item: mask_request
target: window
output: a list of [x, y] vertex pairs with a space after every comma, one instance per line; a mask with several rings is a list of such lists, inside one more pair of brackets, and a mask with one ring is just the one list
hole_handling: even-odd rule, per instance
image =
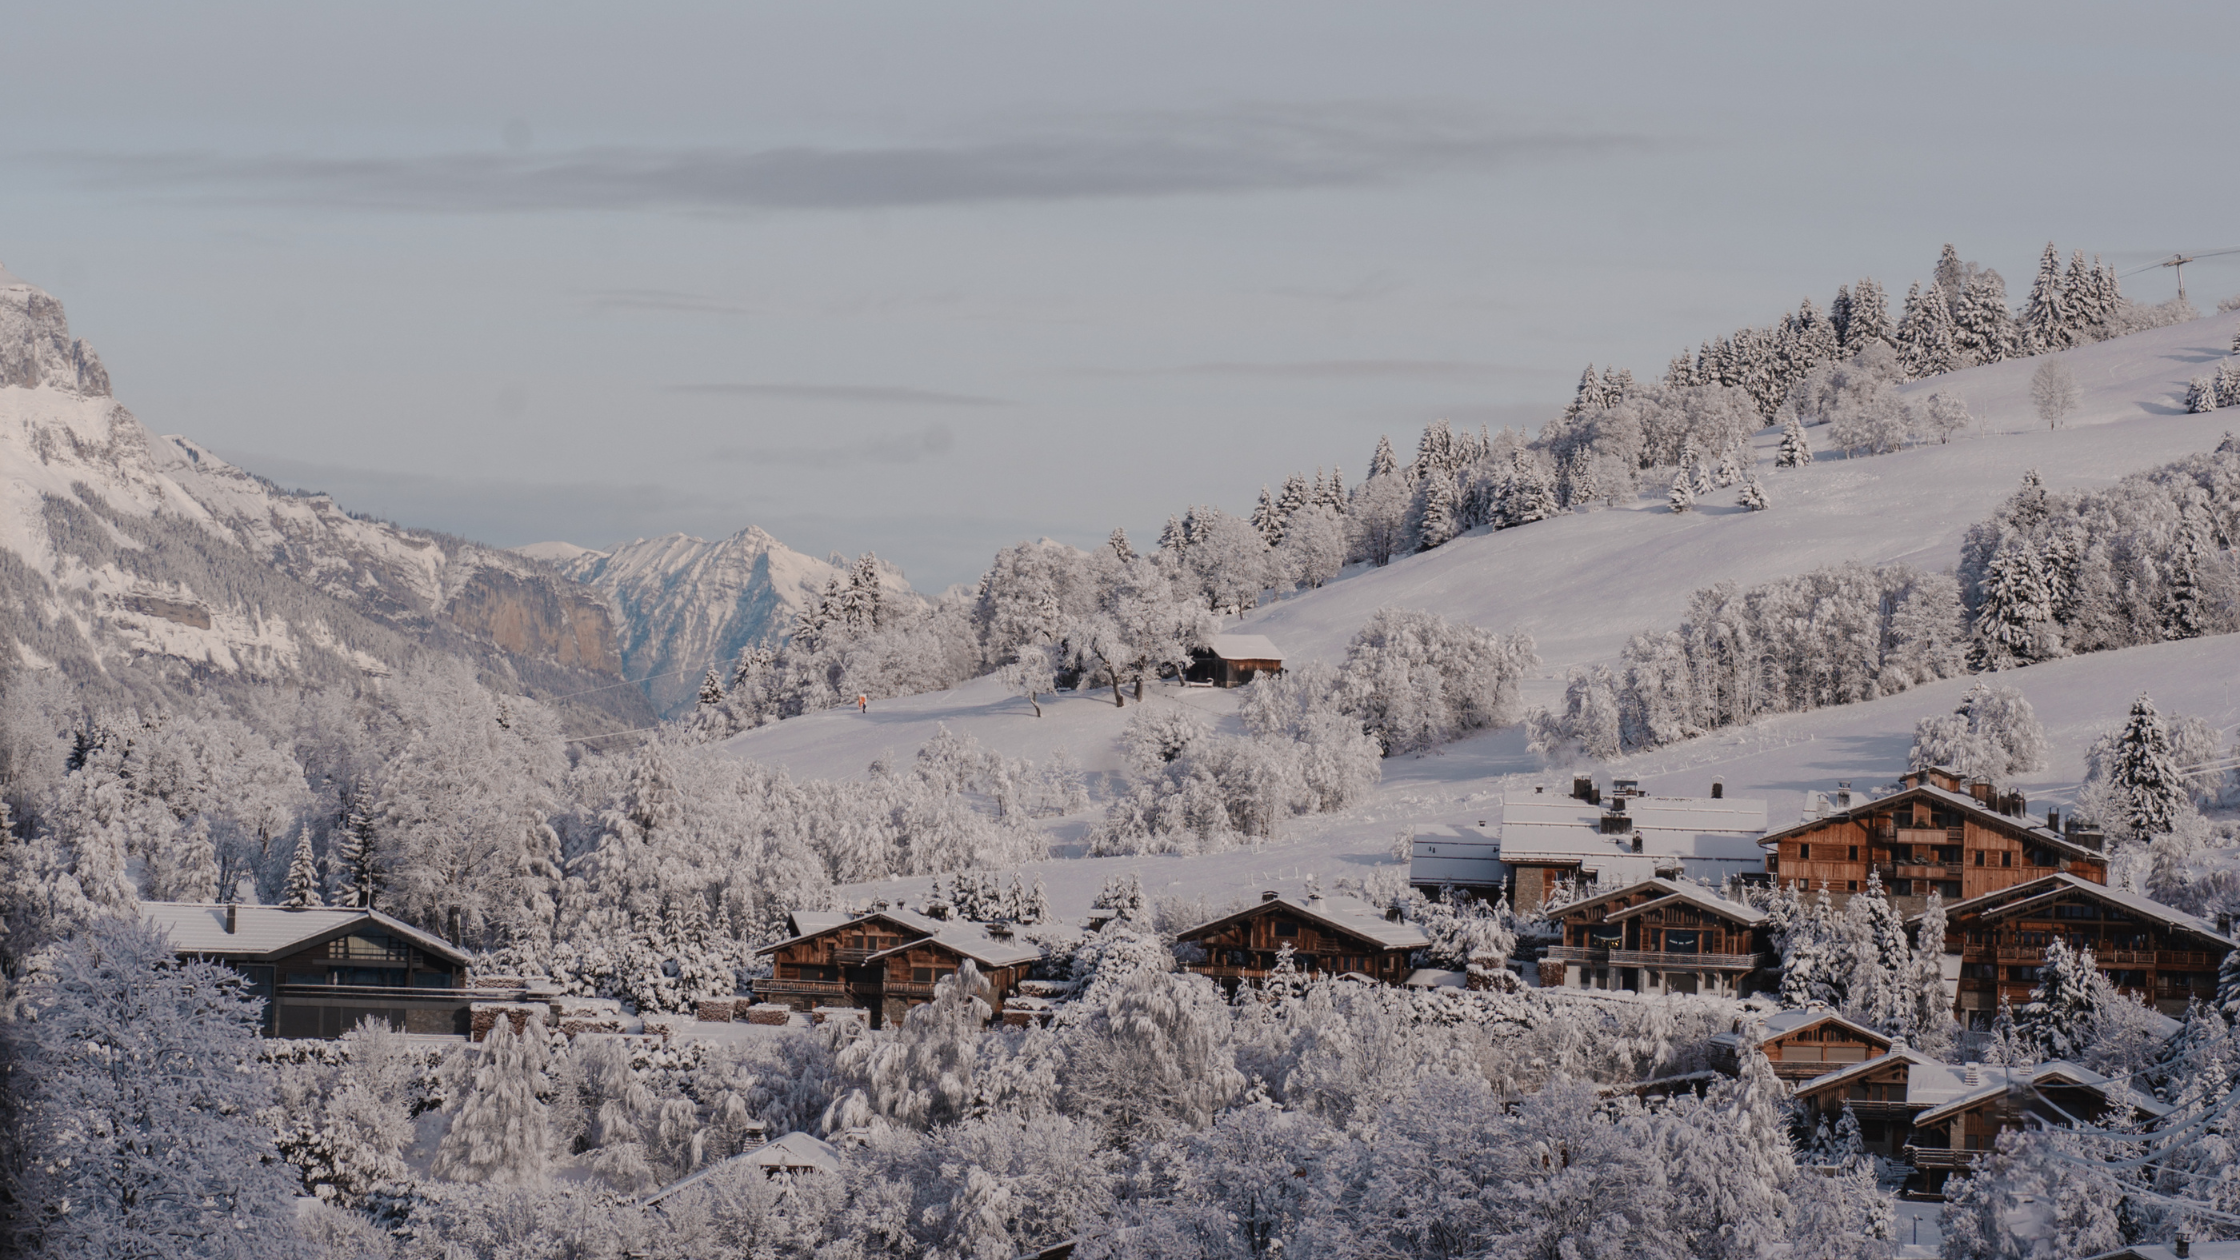
[[2013, 864], [2013, 851], [2001, 851], [2001, 867], [2011, 867]]
[[291, 972], [285, 974], [282, 979], [282, 983], [293, 985], [312, 985], [328, 983], [328, 976], [322, 972]]
[[2011, 966], [2009, 970], [2009, 982], [2014, 983], [2035, 983], [2038, 978], [2038, 968], [2034, 966]]
[[1913, 896], [1913, 879], [1893, 879], [1892, 884], [1891, 895], [1902, 896]]
[[1959, 899], [1962, 895], [1962, 886], [1960, 881], [1954, 880], [1938, 881], [1936, 888], [1942, 897], [1949, 899]]
[[1296, 938], [1299, 934], [1299, 925], [1295, 922], [1284, 920], [1276, 920], [1274, 927], [1274, 934], [1278, 937], [1287, 937]]
[[1857, 861], [1859, 856], [1858, 846], [1852, 845], [1848, 847], [1847, 861]]
[[2054, 917], [2061, 919], [2093, 919], [2099, 917], [2095, 906], [2090, 904], [2064, 903], [2054, 906]]
[[1800, 860], [1811, 860], [1811, 845], [1808, 843], [1801, 843], [1799, 847], [1798, 855]]
[[1986, 864], [1986, 851], [1980, 850], [1975, 851], [1975, 860], [1974, 864], [1979, 867], [1984, 867]]
[[452, 987], [453, 979], [450, 973], [440, 972], [420, 971], [413, 974], [413, 988], [444, 989]]
[[1846, 891], [1856, 893], [1859, 889], [1859, 882], [1856, 880], [1850, 880]]

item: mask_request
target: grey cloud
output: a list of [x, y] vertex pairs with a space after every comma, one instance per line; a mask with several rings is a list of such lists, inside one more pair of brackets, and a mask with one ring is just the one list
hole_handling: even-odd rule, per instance
[[667, 386], [667, 392], [679, 393], [916, 406], [979, 407], [1001, 407], [1014, 405], [1005, 399], [903, 387], [801, 384], [795, 383], [698, 383]]
[[1642, 147], [1641, 137], [1518, 127], [1467, 109], [1371, 102], [1309, 105], [1257, 105], [1084, 120], [1030, 134], [914, 146], [730, 148], [601, 147], [562, 153], [501, 152], [346, 158], [291, 155], [244, 158], [205, 153], [48, 155], [103, 183], [309, 205], [428, 212], [551, 210], [674, 210], [704, 212], [860, 208], [1225, 193], [1380, 185], [1450, 171], [1485, 171], [1524, 158], [1606, 153]]
[[832, 468], [860, 464], [912, 464], [946, 455], [954, 446], [954, 436], [945, 425], [934, 424], [912, 433], [873, 436], [856, 442], [818, 445], [741, 447], [724, 445], [709, 453], [711, 459], [726, 462], [818, 468]]

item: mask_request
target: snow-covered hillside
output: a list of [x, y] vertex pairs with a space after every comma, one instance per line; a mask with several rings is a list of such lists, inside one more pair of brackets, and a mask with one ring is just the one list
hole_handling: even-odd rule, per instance
[[[464, 654], [533, 693], [565, 695], [611, 683], [620, 661], [605, 602], [529, 560], [472, 543], [352, 516], [326, 495], [290, 493], [227, 463], [185, 437], [157, 437], [107, 393], [107, 375], [84, 342], [69, 340], [59, 302], [22, 281], [0, 276], [0, 339], [9, 380], [0, 386], [0, 549], [17, 562], [0, 571], [0, 612], [16, 662], [138, 690], [157, 676], [302, 681], [389, 673], [424, 647]], [[601, 696], [602, 722], [643, 714], [624, 698]]]
[[1948, 444], [1915, 447], [1895, 454], [1846, 459], [1812, 428], [1817, 462], [1795, 471], [1771, 467], [1779, 431], [1763, 431], [1754, 444], [1770, 510], [1750, 513], [1736, 506], [1734, 489], [1707, 497], [1693, 513], [1674, 515], [1657, 495], [1627, 506], [1470, 536], [1262, 609], [1244, 621], [1298, 659], [1336, 659], [1371, 612], [1384, 605], [1420, 608], [1503, 632], [1518, 628], [1533, 635], [1554, 679], [1569, 665], [1613, 659], [1631, 634], [1677, 624], [1693, 591], [1723, 581], [1751, 584], [1845, 560], [1910, 563], [1934, 571], [1952, 567], [1966, 526], [1985, 518], [2034, 466], [2053, 490], [2110, 484], [2126, 474], [2217, 445], [2225, 431], [2240, 426], [2240, 412], [2183, 413], [2186, 382], [2229, 351], [2240, 316], [2235, 312], [2061, 352], [2080, 386], [2081, 405], [2053, 431], [2030, 408], [2027, 382], [2043, 356], [1969, 369], [1914, 383], [1906, 391], [1964, 398], [1978, 423]]
[[[705, 669], [727, 670], [744, 646], [774, 644], [785, 636], [808, 601], [847, 573], [838, 565], [794, 551], [760, 528], [751, 527], [714, 543], [682, 533], [632, 541], [605, 553], [564, 543], [542, 543], [519, 549], [524, 554], [551, 561], [564, 573], [610, 596], [621, 618], [621, 662], [627, 677], [644, 680], [644, 691], [665, 717], [691, 706]], [[909, 597], [911, 589], [898, 568], [881, 565], [882, 585], [892, 594]]]

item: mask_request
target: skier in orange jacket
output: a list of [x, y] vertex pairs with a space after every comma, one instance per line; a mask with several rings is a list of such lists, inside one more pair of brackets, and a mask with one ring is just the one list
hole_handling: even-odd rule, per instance
[[868, 702], [868, 698], [867, 694], [858, 694], [857, 701], [859, 709], [859, 714], [867, 713]]

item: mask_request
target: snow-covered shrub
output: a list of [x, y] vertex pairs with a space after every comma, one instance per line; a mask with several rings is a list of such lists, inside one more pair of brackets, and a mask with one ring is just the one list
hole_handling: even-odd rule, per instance
[[1352, 639], [1342, 671], [1346, 706], [1378, 740], [1387, 756], [1448, 742], [1472, 730], [1516, 721], [1518, 679], [1540, 663], [1529, 635], [1502, 636], [1421, 611], [1389, 608], [1377, 611]]
[[2043, 770], [2047, 754], [2046, 734], [2027, 699], [2014, 687], [1979, 682], [1970, 688], [1953, 714], [1921, 719], [1916, 725], [1908, 768], [1942, 767], [1969, 778], [1980, 776], [2002, 784], [2017, 774]]
[[1564, 711], [1559, 715], [1537, 707], [1527, 715], [1528, 747], [1553, 763], [1575, 754], [1606, 761], [1620, 755], [1621, 729], [1617, 678], [1603, 665], [1573, 667], [1567, 687]]

